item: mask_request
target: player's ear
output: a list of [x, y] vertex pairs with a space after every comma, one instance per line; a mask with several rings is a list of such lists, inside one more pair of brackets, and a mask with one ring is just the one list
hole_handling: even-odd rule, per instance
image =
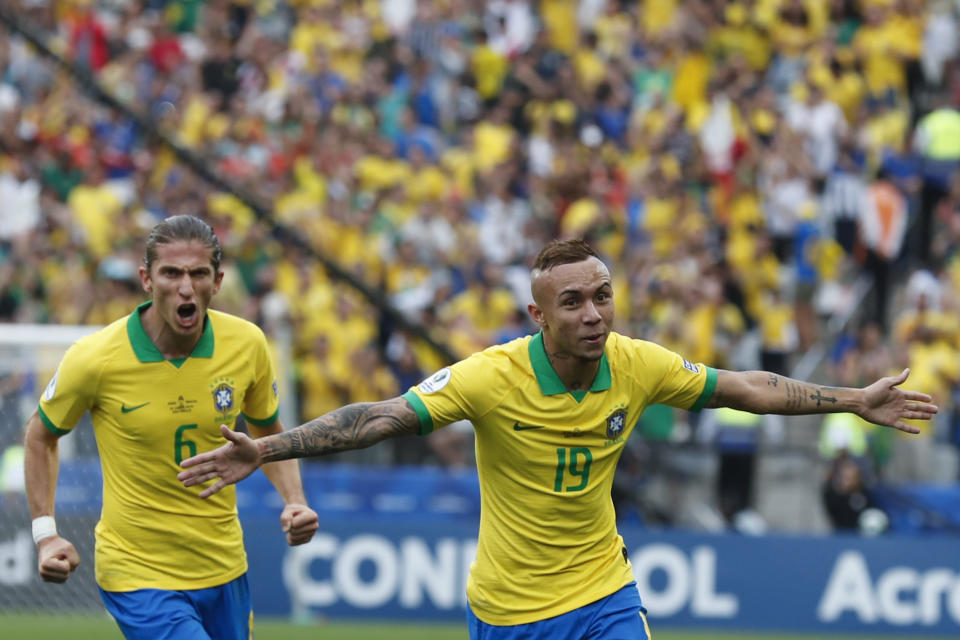
[[527, 309], [529, 314], [536, 325], [542, 329], [545, 325], [545, 321], [544, 316], [542, 311], [536, 303], [529, 303]]
[[143, 290], [148, 293], [152, 293], [152, 281], [150, 277], [149, 273], [145, 265], [141, 265], [139, 268], [139, 274]]
[[224, 275], [224, 271], [219, 271], [216, 273], [213, 291], [215, 295], [219, 290], [220, 286], [221, 286]]

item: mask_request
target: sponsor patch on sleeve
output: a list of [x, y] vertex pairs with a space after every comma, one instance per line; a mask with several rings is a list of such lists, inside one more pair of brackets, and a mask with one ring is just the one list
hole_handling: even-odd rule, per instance
[[425, 394], [430, 394], [440, 390], [447, 385], [452, 376], [451, 372], [449, 368], [443, 368], [432, 375], [420, 383], [418, 387], [419, 391]]
[[51, 401], [55, 395], [57, 383], [58, 371], [57, 371], [49, 382], [45, 389], [43, 396], [46, 401]]
[[683, 364], [684, 368], [690, 371], [695, 374], [700, 374], [700, 369], [698, 365], [692, 363], [685, 359], [683, 359]]

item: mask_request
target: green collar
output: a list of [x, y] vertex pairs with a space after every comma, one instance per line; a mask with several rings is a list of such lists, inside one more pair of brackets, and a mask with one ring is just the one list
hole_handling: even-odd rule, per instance
[[[530, 359], [542, 393], [546, 395], [555, 395], [568, 392], [566, 387], [553, 368], [547, 356], [544, 345], [542, 330], [530, 340], [528, 348]], [[598, 369], [589, 391], [594, 392], [603, 391], [611, 388], [611, 374], [608, 360], [605, 352], [601, 357]], [[585, 394], [581, 392], [570, 392], [576, 396], [579, 395], [578, 402]]]
[[[154, 362], [161, 362], [165, 360], [162, 354], [153, 343], [142, 326], [141, 313], [151, 305], [153, 301], [145, 301], [128, 317], [127, 328], [127, 333], [132, 347], [136, 356], [141, 363]], [[190, 357], [201, 358], [212, 358], [214, 349], [214, 336], [211, 322], [208, 315], [204, 318], [204, 327], [203, 332]], [[175, 363], [179, 360], [182, 365], [184, 359], [178, 358], [170, 361]]]

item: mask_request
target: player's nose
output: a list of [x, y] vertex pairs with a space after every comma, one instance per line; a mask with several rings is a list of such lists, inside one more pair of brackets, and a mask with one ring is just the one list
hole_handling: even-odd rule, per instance
[[588, 301], [584, 306], [583, 322], [587, 324], [593, 324], [599, 321], [602, 317], [597, 309], [595, 304], [591, 301]]
[[188, 276], [180, 279], [178, 283], [178, 292], [181, 296], [189, 298], [193, 296], [194, 291], [194, 287], [192, 279]]

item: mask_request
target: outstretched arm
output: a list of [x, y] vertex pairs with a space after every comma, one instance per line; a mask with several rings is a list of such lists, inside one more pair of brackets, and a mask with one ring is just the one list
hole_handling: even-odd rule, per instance
[[753, 371], [741, 372], [719, 371], [715, 390], [706, 407], [728, 407], [760, 414], [775, 413], [788, 415], [845, 412], [854, 413], [870, 422], [895, 428], [908, 433], [919, 433], [919, 428], [903, 423], [904, 419], [929, 420], [939, 410], [929, 395], [898, 388], [909, 376], [909, 369], [904, 369], [899, 375], [882, 378], [864, 388], [826, 387], [796, 380], [765, 371]]
[[216, 450], [188, 458], [181, 463], [186, 470], [177, 475], [186, 487], [220, 478], [217, 482], [200, 493], [203, 498], [214, 494], [227, 485], [235, 483], [247, 476], [263, 463], [296, 458], [319, 456], [350, 450], [365, 448], [385, 439], [419, 433], [419, 419], [410, 404], [402, 396], [380, 402], [351, 404], [323, 415], [294, 429], [255, 440], [222, 426], [221, 430], [229, 442]]

